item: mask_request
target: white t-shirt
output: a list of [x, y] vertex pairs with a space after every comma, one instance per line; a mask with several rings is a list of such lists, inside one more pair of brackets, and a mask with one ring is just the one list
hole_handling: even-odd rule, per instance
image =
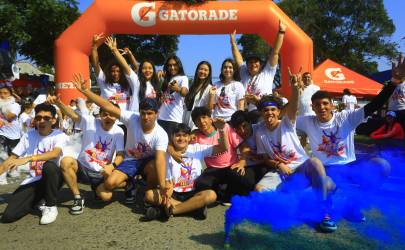
[[[66, 145], [68, 138], [64, 133], [58, 130], [53, 130], [49, 135], [45, 136], [40, 135], [37, 130], [31, 130], [22, 136], [20, 141], [17, 145], [12, 152], [19, 157], [37, 155], [52, 151], [56, 148], [63, 149]], [[29, 176], [20, 184], [23, 185], [39, 180], [42, 176], [42, 167], [45, 162], [43, 161], [37, 161], [35, 162], [30, 162], [30, 171]], [[50, 160], [58, 164], [62, 153], [55, 159]]]
[[[4, 123], [0, 128], [0, 135], [4, 136], [12, 140], [15, 140], [20, 138], [21, 134], [20, 124], [18, 119], [18, 115], [19, 115], [21, 111], [21, 107], [18, 103], [14, 102], [9, 102], [7, 103], [2, 103], [5, 104], [0, 107], [0, 120]], [[15, 118], [11, 121], [6, 120], [6, 114], [9, 113], [15, 114]]]
[[30, 128], [33, 117], [34, 119], [34, 115], [31, 111], [30, 114], [28, 114], [25, 112], [22, 112], [20, 116], [19, 117], [19, 121], [21, 132], [22, 133], [23, 133], [27, 132]]
[[[233, 113], [238, 110], [238, 104], [240, 100], [244, 98], [245, 94], [245, 90], [241, 82], [236, 81], [232, 81], [226, 85], [220, 81], [213, 84], [216, 88], [215, 105], [213, 115], [213, 117], [218, 118], [223, 118], [227, 121], [229, 121]], [[220, 93], [224, 93], [223, 97]]]
[[78, 160], [83, 167], [95, 171], [102, 171], [105, 165], [111, 163], [113, 158], [114, 152], [124, 152], [124, 131], [116, 124], [108, 131], [106, 131], [102, 128], [100, 119], [96, 119], [92, 116], [82, 115], [79, 125], [83, 132], [82, 145], [81, 151], [78, 157]]
[[[212, 85], [209, 84], [202, 92], [199, 93], [195, 96], [192, 108], [192, 110], [197, 107], [207, 106], [208, 102], [209, 94], [210, 88], [211, 90]], [[188, 111], [184, 113], [184, 115], [183, 122], [188, 125], [191, 129], [195, 129], [196, 127], [191, 118], [191, 111]]]
[[[277, 64], [273, 68], [267, 61], [266, 64], [262, 70], [258, 74], [253, 77], [249, 75], [246, 63], [242, 64], [240, 68], [240, 73], [241, 81], [244, 87], [246, 94], [253, 94], [260, 97], [264, 95], [272, 94], [274, 77], [275, 77], [277, 70]], [[255, 105], [249, 104], [248, 108], [250, 112], [252, 110], [257, 109]]]
[[[120, 85], [119, 83], [106, 83], [106, 77], [103, 71], [101, 69], [97, 78], [97, 82], [100, 88], [101, 96], [106, 99], [107, 99], [113, 103], [117, 104], [119, 106], [121, 110], [127, 110], [129, 109], [130, 99], [129, 91], [127, 90], [123, 90]], [[132, 71], [130, 76], [125, 75], [126, 78], [130, 86], [136, 86], [136, 82], [137, 78], [132, 78], [137, 75], [134, 73]], [[139, 80], [138, 82], [138, 87], [139, 85]]]
[[153, 156], [157, 150], [166, 152], [168, 144], [168, 136], [164, 129], [156, 123], [154, 128], [151, 133], [145, 134], [141, 127], [139, 115], [134, 112], [128, 111], [121, 111], [121, 115], [120, 120], [127, 128], [127, 139], [125, 147], [125, 160], [136, 159], [144, 159], [148, 157]]
[[40, 104], [45, 102], [47, 98], [47, 95], [45, 94], [39, 94], [34, 101], [33, 104], [36, 105]]
[[286, 114], [280, 122], [277, 128], [271, 131], [266, 127], [265, 123], [261, 123], [256, 134], [257, 154], [267, 154], [269, 158], [273, 159], [277, 156], [285, 160], [289, 168], [294, 170], [302, 164], [309, 158], [304, 150], [301, 145], [296, 132], [296, 124], [291, 122], [291, 121]]
[[342, 101], [345, 105], [345, 109], [348, 110], [354, 110], [355, 108], [356, 103], [357, 105], [357, 98], [353, 95], [345, 95], [342, 97]]
[[204, 167], [204, 157], [212, 155], [213, 149], [214, 146], [210, 145], [194, 144], [190, 144], [184, 154], [183, 163], [179, 163], [174, 160], [168, 153], [167, 156], [167, 172], [166, 179], [173, 182], [174, 191], [179, 192], [188, 192], [194, 190], [194, 181], [200, 176], [202, 171]]
[[322, 123], [314, 116], [300, 116], [297, 120], [297, 128], [308, 135], [313, 155], [322, 161], [323, 165], [339, 165], [349, 163], [356, 160], [354, 145], [354, 134], [355, 128], [365, 120], [364, 115], [364, 108], [354, 110], [350, 111], [344, 110], [340, 112], [333, 113], [332, 119], [328, 122]]
[[312, 109], [312, 103], [311, 98], [313, 95], [315, 93], [320, 90], [320, 87], [314, 84], [311, 84], [304, 88], [299, 101], [299, 106], [298, 115], [315, 115], [315, 113]]
[[[169, 86], [165, 92], [164, 92], [162, 97], [163, 101], [159, 111], [159, 120], [178, 122], [176, 123], [181, 123], [183, 119], [184, 105], [185, 105], [184, 101], [184, 97], [181, 96], [180, 93], [172, 91], [171, 95]], [[181, 89], [184, 87], [188, 89], [188, 80], [187, 76], [174, 76], [169, 82], [176, 80]]]
[[405, 110], [405, 82], [400, 83], [402, 84], [397, 85], [394, 91], [390, 97], [389, 99], [388, 106], [388, 110], [394, 111]]

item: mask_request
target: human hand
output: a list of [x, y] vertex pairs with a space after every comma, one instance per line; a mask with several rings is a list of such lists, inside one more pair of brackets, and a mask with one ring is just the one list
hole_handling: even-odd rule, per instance
[[230, 40], [231, 44], [234, 44], [235, 42], [236, 28], [230, 35]]
[[304, 84], [302, 80], [302, 67], [300, 67], [300, 70], [295, 74], [292, 73], [290, 68], [288, 66], [288, 71], [291, 87], [292, 85], [293, 89], [299, 90], [303, 90], [304, 88]]
[[278, 169], [282, 175], [286, 175], [287, 176], [292, 174], [293, 172], [288, 166], [288, 165], [283, 163], [279, 163], [278, 165]]
[[111, 50], [117, 49], [117, 45], [116, 38], [111, 37], [113, 36], [108, 36], [110, 37], [107, 37], [105, 42], [104, 42], [110, 49]]
[[181, 91], [180, 90], [180, 87], [177, 81], [175, 80], [171, 82], [170, 81], [169, 86], [170, 90], [177, 92]]
[[279, 31], [284, 32], [286, 31], [287, 27], [285, 23], [280, 20], [279, 21]]
[[401, 83], [405, 81], [405, 61], [402, 54], [400, 52], [397, 62], [392, 62], [392, 77], [395, 83]]
[[58, 96], [52, 95], [50, 95], [47, 97], [45, 102], [48, 104], [52, 104], [51, 105], [60, 103], [61, 102], [60, 98], [60, 94], [56, 95]]
[[214, 96], [216, 95], [217, 88], [214, 86], [210, 88], [212, 89], [209, 90], [209, 95]]
[[213, 120], [213, 124], [216, 128], [220, 130], [224, 129], [226, 122], [223, 118], [214, 118]]
[[246, 94], [245, 97], [246, 102], [252, 104], [256, 105], [260, 100], [260, 97], [253, 94]]
[[170, 154], [171, 156], [176, 162], [181, 163], [183, 162], [183, 157], [181, 152], [171, 152]]
[[23, 157], [25, 158], [14, 159], [11, 161], [5, 162], [5, 164], [4, 164], [7, 170], [8, 169], [12, 169], [19, 166], [23, 165], [29, 162], [30, 158], [28, 157]]
[[165, 77], [165, 72], [163, 70], [159, 70], [157, 73], [158, 78], [160, 79]]
[[245, 168], [246, 162], [244, 160], [240, 160], [239, 162], [232, 165], [231, 168], [232, 169], [236, 169], [236, 171], [239, 175], [244, 176], [245, 174]]
[[89, 89], [86, 83], [86, 81], [81, 74], [74, 74], [72, 83], [78, 91], [83, 92]]
[[93, 37], [92, 43], [93, 47], [97, 47], [97, 45], [101, 39], [102, 40], [104, 37], [104, 33], [99, 33], [101, 34], [95, 34]]

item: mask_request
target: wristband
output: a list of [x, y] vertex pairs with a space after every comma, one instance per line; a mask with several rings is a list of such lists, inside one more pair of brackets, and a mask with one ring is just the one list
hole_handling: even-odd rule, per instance
[[32, 155], [31, 158], [31, 162], [34, 162], [38, 160], [37, 157], [38, 156]]
[[285, 34], [285, 31], [278, 30], [280, 31], [277, 33], [284, 34]]
[[117, 168], [117, 164], [114, 162], [113, 161], [112, 166], [115, 168]]

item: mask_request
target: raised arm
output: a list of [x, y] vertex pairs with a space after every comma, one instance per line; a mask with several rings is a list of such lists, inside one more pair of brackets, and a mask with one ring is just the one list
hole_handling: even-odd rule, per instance
[[268, 61], [269, 65], [273, 67], [277, 65], [278, 64], [279, 56], [280, 51], [283, 43], [284, 35], [287, 27], [280, 19], [279, 24], [279, 29], [278, 34], [275, 41], [273, 49], [269, 56]]
[[400, 53], [397, 63], [393, 63], [392, 66], [392, 76], [391, 80], [382, 90], [377, 96], [372, 99], [370, 103], [366, 104], [364, 107], [364, 112], [365, 118], [369, 116], [384, 105], [390, 97], [394, 91], [397, 85], [402, 83], [405, 82], [405, 63], [404, 59]]
[[106, 38], [105, 44], [109, 47], [115, 58], [121, 66], [123, 68], [124, 72], [126, 75], [130, 75], [130, 74], [132, 70], [128, 64], [125, 59], [121, 54], [117, 47], [117, 45], [116, 38], [110, 36]]
[[127, 47], [126, 46], [123, 50], [123, 55], [127, 55], [130, 63], [132, 66], [133, 71], [136, 72], [137, 72], [139, 68], [139, 64], [136, 59], [131, 50]]
[[96, 76], [98, 76], [101, 70], [100, 64], [99, 63], [98, 50], [98, 45], [100, 41], [104, 38], [102, 33], [98, 34], [95, 34], [93, 37], [92, 44], [92, 48], [90, 57], [90, 61], [92, 65], [95, 72]]
[[215, 105], [216, 89], [216, 88], [214, 85], [209, 91], [208, 103], [207, 104], [208, 109], [213, 110]]
[[227, 134], [226, 134], [224, 129], [225, 127], [226, 122], [224, 119], [220, 118], [215, 118], [214, 121], [214, 125], [218, 130], [220, 134], [220, 136], [218, 140], [219, 143], [218, 144], [214, 146], [212, 155], [218, 155], [216, 154], [222, 153], [227, 151], [229, 147]]
[[94, 93], [89, 89], [87, 84], [82, 75], [78, 74], [79, 75], [74, 75], [72, 83], [73, 83], [77, 90], [87, 97], [88, 99], [92, 101], [100, 107], [103, 107], [103, 110], [109, 113], [115, 117], [119, 119], [121, 114], [121, 109], [115, 106], [107, 100], [98, 95]]
[[68, 106], [65, 105], [60, 99], [60, 95], [56, 96], [48, 96], [46, 101], [47, 103], [57, 105], [57, 107], [61, 110], [63, 114], [65, 114], [70, 117], [73, 121], [77, 123], [80, 122], [81, 118], [80, 117], [73, 109]]
[[292, 74], [289, 68], [288, 70], [290, 79], [290, 83], [292, 88], [292, 95], [286, 107], [286, 114], [292, 122], [295, 122], [298, 110], [299, 102], [300, 97], [303, 90], [303, 85], [301, 72], [303, 68], [301, 68], [299, 72], [296, 74]]
[[232, 50], [232, 54], [235, 61], [239, 69], [242, 66], [243, 62], [243, 58], [237, 46], [235, 39], [236, 30], [234, 30], [230, 35], [230, 41]]

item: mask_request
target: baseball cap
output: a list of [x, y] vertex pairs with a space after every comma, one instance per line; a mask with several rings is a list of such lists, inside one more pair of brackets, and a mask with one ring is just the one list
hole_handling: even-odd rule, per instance
[[395, 118], [396, 116], [395, 112], [393, 111], [388, 111], [386, 114], [386, 116], [390, 116]]

